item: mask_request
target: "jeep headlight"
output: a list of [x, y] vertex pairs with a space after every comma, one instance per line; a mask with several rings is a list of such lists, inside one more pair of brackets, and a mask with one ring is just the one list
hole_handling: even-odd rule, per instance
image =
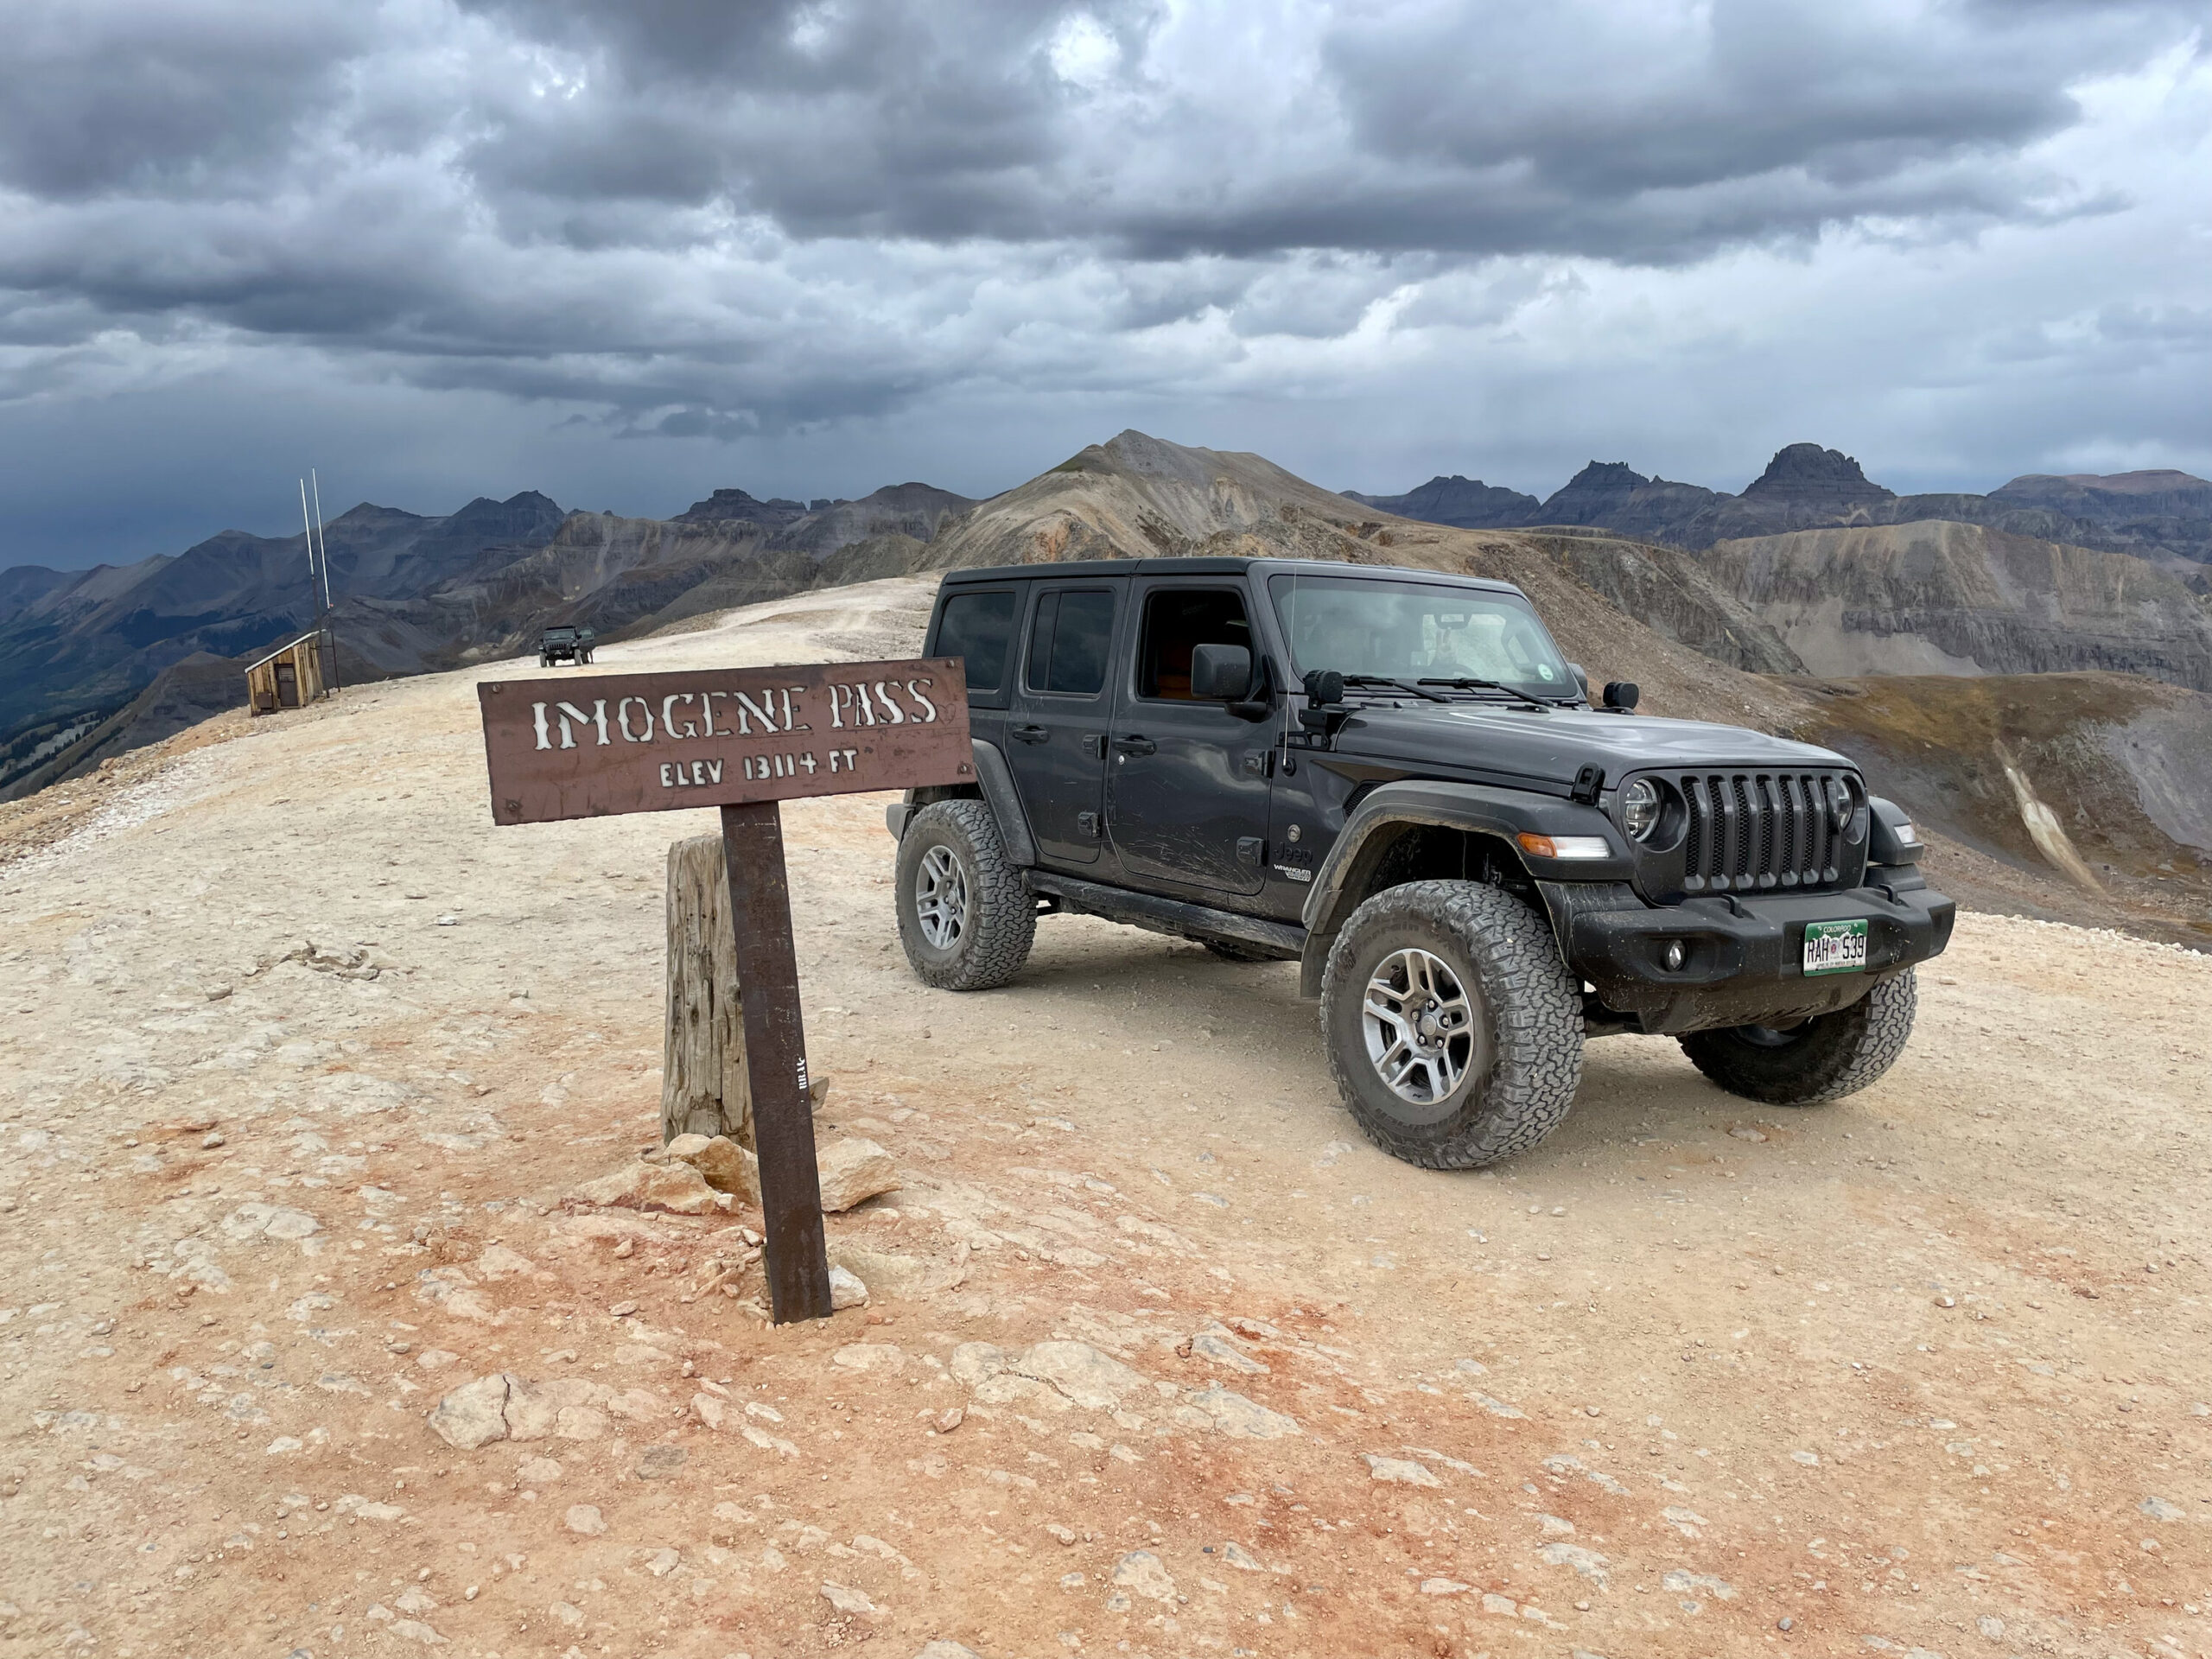
[[1628, 786], [1622, 798], [1623, 823], [1630, 836], [1639, 841], [1647, 840], [1658, 825], [1661, 816], [1661, 796], [1657, 787], [1650, 779], [1637, 779]]
[[1840, 832], [1852, 817], [1853, 804], [1851, 791], [1842, 779], [1831, 776], [1826, 785], [1827, 804], [1832, 823]]

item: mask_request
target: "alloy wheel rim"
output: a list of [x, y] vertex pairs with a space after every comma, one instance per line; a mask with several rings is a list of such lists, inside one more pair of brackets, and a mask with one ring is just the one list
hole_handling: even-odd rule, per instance
[[1420, 1109], [1437, 1107], [1456, 1094], [1478, 1061], [1483, 1044], [1472, 999], [1457, 971], [1445, 959], [1419, 947], [1405, 947], [1384, 957], [1370, 977], [1363, 1001], [1362, 1024], [1368, 1055], [1379, 1079], [1398, 1100]]
[[925, 943], [933, 950], [950, 950], [967, 931], [970, 894], [964, 871], [951, 849], [940, 845], [930, 848], [922, 856], [918, 872], [914, 905], [917, 921]]

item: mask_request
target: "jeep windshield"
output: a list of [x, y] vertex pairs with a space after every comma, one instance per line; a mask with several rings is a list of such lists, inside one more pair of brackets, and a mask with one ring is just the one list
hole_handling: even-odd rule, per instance
[[1317, 670], [1338, 671], [1353, 689], [1389, 695], [1507, 695], [1552, 701], [1579, 698], [1579, 688], [1533, 607], [1516, 594], [1450, 585], [1282, 573], [1269, 577], [1270, 596], [1291, 648], [1295, 678]]

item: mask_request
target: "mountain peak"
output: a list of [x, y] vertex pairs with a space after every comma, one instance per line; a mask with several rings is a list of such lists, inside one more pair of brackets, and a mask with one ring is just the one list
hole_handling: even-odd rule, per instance
[[1847, 506], [1895, 499], [1894, 493], [1867, 480], [1856, 459], [1814, 442], [1797, 442], [1778, 449], [1762, 475], [1745, 489], [1744, 499], [1785, 497], [1794, 500]]
[[676, 516], [674, 522], [690, 524], [735, 521], [753, 522], [778, 527], [807, 513], [806, 503], [778, 498], [762, 502], [741, 488], [727, 487], [715, 490], [708, 499], [694, 503], [687, 511]]

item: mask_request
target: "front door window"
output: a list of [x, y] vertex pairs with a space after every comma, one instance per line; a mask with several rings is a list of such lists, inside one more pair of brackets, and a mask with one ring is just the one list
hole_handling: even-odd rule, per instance
[[1194, 700], [1190, 686], [1195, 647], [1211, 643], [1255, 648], [1243, 594], [1235, 588], [1160, 583], [1143, 592], [1135, 671], [1116, 715], [1108, 779], [1109, 830], [1120, 864], [1129, 876], [1235, 893], [1257, 893], [1263, 883], [1273, 722], [1243, 720], [1218, 702]]

